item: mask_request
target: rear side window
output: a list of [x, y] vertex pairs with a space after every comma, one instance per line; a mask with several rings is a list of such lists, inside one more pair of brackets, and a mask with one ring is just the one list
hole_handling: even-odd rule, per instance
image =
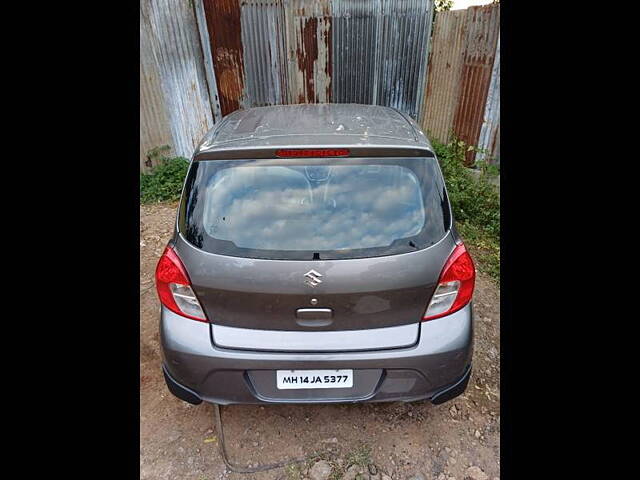
[[324, 259], [357, 258], [404, 253], [424, 248], [440, 240], [448, 229], [448, 207], [439, 170], [434, 158], [351, 159], [316, 159], [204, 161], [194, 163], [190, 170], [181, 209], [180, 229], [190, 243], [208, 252], [250, 258], [283, 259]]

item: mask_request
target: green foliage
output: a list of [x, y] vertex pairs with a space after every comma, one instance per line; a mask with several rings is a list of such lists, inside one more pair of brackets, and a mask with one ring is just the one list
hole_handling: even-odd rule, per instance
[[[346, 454], [343, 462], [338, 462], [332, 455], [327, 452], [319, 454], [315, 454], [312, 461], [308, 466], [310, 467], [316, 460], [323, 459], [329, 462], [332, 470], [327, 480], [339, 480], [343, 478], [350, 467], [355, 466], [365, 469], [372, 463], [371, 455], [372, 449], [368, 444], [362, 442], [354, 447]], [[354, 480], [361, 480], [367, 477], [361, 474], [357, 474]], [[289, 480], [298, 480], [294, 478], [289, 478]]]
[[292, 463], [285, 466], [285, 475], [288, 480], [301, 480], [304, 478], [303, 467], [298, 463]]
[[469, 249], [478, 269], [484, 273], [499, 281], [500, 277], [500, 247], [499, 238], [489, 234], [480, 227], [469, 222], [463, 223], [457, 221], [457, 228], [459, 233], [465, 241], [465, 244]]
[[371, 447], [365, 443], [361, 443], [361, 444], [353, 448], [347, 455], [346, 461], [347, 467], [353, 465], [357, 465], [363, 467], [367, 467], [371, 462]]
[[434, 4], [436, 12], [447, 11], [451, 9], [453, 5], [453, 0], [435, 0]]
[[492, 164], [485, 160], [480, 160], [475, 163], [475, 166], [479, 168], [482, 173], [487, 176], [496, 176], [500, 174], [500, 169], [498, 164]]
[[180, 198], [183, 183], [188, 169], [189, 163], [187, 159], [183, 157], [170, 157], [166, 155], [170, 148], [167, 146], [162, 146], [150, 151], [147, 156], [151, 160], [156, 160], [157, 164], [149, 174], [140, 174], [140, 199], [141, 203], [151, 203], [165, 201], [174, 201]]
[[468, 246], [477, 262], [477, 267], [494, 278], [499, 279], [500, 227], [500, 199], [496, 187], [489, 182], [487, 178], [498, 171], [496, 167], [485, 162], [477, 164], [480, 168], [480, 174], [477, 179], [463, 166], [465, 152], [472, 150], [478, 151], [475, 147], [470, 146], [455, 138], [446, 145], [435, 141], [433, 145], [444, 176], [458, 230]]

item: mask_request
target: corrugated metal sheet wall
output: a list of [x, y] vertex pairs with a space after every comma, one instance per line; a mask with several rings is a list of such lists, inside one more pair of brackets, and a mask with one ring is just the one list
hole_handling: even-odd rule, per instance
[[172, 145], [175, 153], [188, 157], [203, 134], [223, 116], [239, 108], [279, 104], [324, 102], [377, 104], [391, 106], [418, 118], [425, 130], [435, 139], [446, 142], [452, 132], [467, 142], [487, 149], [494, 157], [499, 151], [499, 4], [438, 13], [433, 23], [433, 0], [141, 0], [141, 68], [140, 72], [141, 116], [141, 168], [145, 168], [146, 151], [164, 144]]
[[205, 14], [223, 116], [239, 108], [277, 104], [298, 103], [350, 102], [380, 104], [395, 107], [417, 118], [421, 104], [426, 67], [426, 55], [433, 9], [433, 0], [202, 0]]
[[378, 96], [378, 85], [381, 74], [381, 57], [382, 49], [377, 46], [382, 33], [382, 1], [372, 1], [367, 5], [360, 1], [346, 0], [341, 2], [334, 2], [333, 8], [332, 33], [332, 41], [335, 51], [335, 61], [332, 66], [332, 71], [335, 78], [332, 84], [332, 97], [336, 102], [351, 103], [376, 104]]
[[326, 103], [332, 101], [331, 92], [331, 84], [332, 78], [331, 63], [331, 2], [326, 0], [287, 0], [279, 3], [284, 12], [284, 25], [287, 62], [288, 103]]
[[430, 136], [442, 142], [448, 141], [456, 108], [460, 94], [460, 75], [462, 67], [463, 52], [465, 36], [464, 24], [466, 19], [466, 11], [462, 10], [437, 13], [434, 24], [434, 29], [429, 59], [425, 98], [423, 105], [422, 126], [428, 132]]
[[382, 0], [366, 2], [355, 0], [333, 1], [332, 11], [333, 49], [333, 101], [343, 103], [360, 103], [392, 106], [416, 118], [419, 113], [425, 76], [428, 43], [432, 16], [432, 2], [413, 0], [398, 1]]
[[147, 153], [154, 148], [172, 144], [170, 126], [166, 109], [155, 53], [151, 43], [152, 35], [149, 23], [143, 14], [143, 9], [141, 4], [140, 15], [140, 168], [144, 170], [152, 166], [151, 159], [147, 159]]
[[253, 1], [246, 1], [241, 11], [241, 36], [243, 45], [251, 45], [243, 59], [243, 64], [246, 75], [246, 98], [242, 100], [243, 105], [261, 106], [288, 103], [287, 96], [287, 81], [286, 76], [282, 69], [282, 65], [286, 65], [286, 51], [284, 29], [285, 23], [282, 8], [275, 2]]
[[141, 170], [149, 168], [145, 161], [147, 151], [167, 143], [175, 154], [190, 157], [194, 148], [206, 132], [214, 124], [197, 24], [192, 3], [188, 0], [140, 0], [141, 61], [140, 74], [141, 88], [140, 121], [141, 137], [140, 154]]
[[[467, 14], [465, 48], [461, 76], [461, 92], [454, 120], [453, 130], [458, 138], [471, 145], [477, 145], [482, 123], [493, 68], [499, 29], [499, 8], [490, 5], [489, 7], [472, 7], [466, 10]], [[468, 164], [472, 164], [475, 156], [474, 152], [468, 152], [466, 158]]]
[[414, 118], [418, 117], [421, 103], [427, 59], [428, 45], [433, 15], [432, 2], [417, 1], [413, 0], [397, 1], [385, 0], [382, 4], [382, 14], [383, 30], [381, 38], [372, 40], [372, 45], [381, 50], [381, 64], [382, 70], [378, 83], [378, 93], [377, 104], [394, 107], [409, 114]]
[[[487, 152], [491, 160], [495, 163], [499, 163], [499, 152], [500, 102], [500, 39], [498, 38], [494, 64], [491, 76], [491, 83], [487, 95], [487, 99], [484, 112], [484, 119], [477, 144], [480, 149]], [[484, 160], [486, 156], [484, 152], [479, 152], [476, 156], [476, 160]]]
[[210, 41], [210, 49], [213, 60], [214, 73], [219, 97], [221, 112], [223, 116], [244, 106], [244, 100], [243, 95], [245, 78], [243, 60], [243, 44], [241, 34], [241, 20], [239, 0], [193, 0], [203, 2], [208, 35], [208, 39], [201, 39]]
[[[422, 118], [422, 126], [432, 137], [442, 142], [448, 141], [452, 134], [471, 145], [478, 145], [483, 124], [493, 133], [497, 130], [499, 122], [499, 105], [494, 105], [495, 100], [499, 98], [499, 59], [495, 62], [498, 44], [500, 12], [499, 5], [491, 5], [438, 13], [436, 17]], [[466, 159], [467, 163], [473, 163], [475, 153], [469, 152]], [[491, 154], [495, 153], [495, 143], [488, 140], [485, 145], [492, 145]]]

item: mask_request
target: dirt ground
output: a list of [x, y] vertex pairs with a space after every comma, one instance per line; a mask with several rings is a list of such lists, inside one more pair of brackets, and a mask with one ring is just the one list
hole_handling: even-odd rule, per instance
[[170, 236], [175, 218], [176, 204], [160, 204], [140, 207], [140, 299], [141, 303], [140, 374], [140, 479], [174, 479], [195, 480], [256, 478], [274, 480], [319, 479], [384, 480], [395, 479], [434, 480], [493, 480], [499, 478], [500, 462], [499, 332], [500, 328], [499, 290], [489, 278], [479, 275], [474, 298], [475, 314], [475, 345], [472, 378], [464, 395], [438, 406], [426, 402], [334, 405], [227, 406], [222, 412], [229, 456], [233, 462], [252, 465], [275, 462], [285, 458], [308, 456], [309, 462], [251, 475], [228, 472], [218, 451], [218, 436], [214, 426], [213, 407], [206, 404], [193, 406], [176, 398], [167, 390], [162, 376], [158, 326], [159, 303], [154, 287], [153, 276], [156, 263]]

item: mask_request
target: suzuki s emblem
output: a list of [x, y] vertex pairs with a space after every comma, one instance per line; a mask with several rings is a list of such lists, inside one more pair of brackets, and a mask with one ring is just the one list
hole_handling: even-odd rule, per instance
[[313, 287], [317, 286], [318, 284], [322, 283], [321, 276], [322, 278], [322, 274], [319, 273], [312, 269], [303, 276], [306, 278], [305, 283], [310, 286]]

